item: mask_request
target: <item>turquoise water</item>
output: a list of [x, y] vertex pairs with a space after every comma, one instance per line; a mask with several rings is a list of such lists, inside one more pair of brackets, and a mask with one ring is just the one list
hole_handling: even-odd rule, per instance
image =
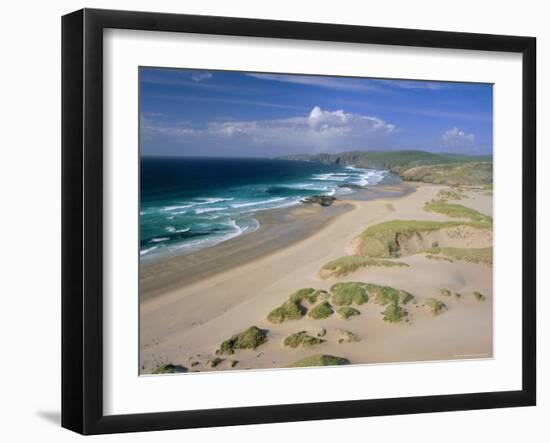
[[330, 165], [308, 162], [263, 159], [141, 158], [140, 233], [140, 253], [142, 258], [152, 257], [167, 253], [185, 253], [195, 251], [252, 231], [259, 226], [253, 215], [259, 211], [296, 205], [305, 197], [318, 194], [340, 196], [352, 192], [345, 184], [355, 184], [365, 186], [375, 186], [399, 181], [396, 177], [386, 171], [356, 168], [352, 166]]

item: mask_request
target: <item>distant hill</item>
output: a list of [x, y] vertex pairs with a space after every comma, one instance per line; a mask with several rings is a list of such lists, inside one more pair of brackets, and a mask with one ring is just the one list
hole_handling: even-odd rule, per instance
[[357, 151], [345, 152], [334, 154], [321, 154], [311, 155], [303, 154], [280, 157], [278, 159], [307, 161], [324, 163], [325, 164], [335, 164], [354, 165], [358, 167], [391, 169], [402, 166], [412, 167], [413, 166], [439, 164], [462, 162], [479, 162], [492, 161], [492, 155], [476, 156], [472, 156], [460, 154], [434, 153], [417, 150], [405, 150], [403, 151]]
[[441, 153], [434, 153], [416, 150], [406, 150], [402, 151], [353, 151], [334, 154], [294, 155], [281, 157], [277, 159], [314, 162], [329, 164], [353, 165], [358, 167], [390, 170], [402, 178], [407, 180], [456, 185], [460, 184], [469, 185], [486, 185], [492, 183], [492, 155], [474, 156], [461, 154]]

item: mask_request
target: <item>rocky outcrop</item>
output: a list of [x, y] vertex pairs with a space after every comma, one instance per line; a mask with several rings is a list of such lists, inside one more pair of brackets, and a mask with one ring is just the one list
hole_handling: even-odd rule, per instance
[[303, 199], [302, 202], [308, 204], [318, 204], [324, 207], [330, 206], [336, 199], [336, 198], [332, 196], [322, 195], [312, 195], [314, 196], [310, 196]]

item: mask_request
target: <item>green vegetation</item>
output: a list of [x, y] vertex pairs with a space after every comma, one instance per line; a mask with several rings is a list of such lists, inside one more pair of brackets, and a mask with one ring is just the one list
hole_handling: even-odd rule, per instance
[[206, 362], [206, 366], [212, 368], [214, 368], [224, 361], [225, 360], [218, 357], [213, 357], [215, 358], [210, 359]]
[[355, 316], [360, 315], [360, 311], [352, 307], [348, 306], [341, 306], [337, 311], [337, 312], [342, 318], [347, 320], [351, 317]]
[[355, 304], [360, 305], [369, 301], [366, 283], [352, 282], [345, 282], [343, 283], [335, 283], [330, 289], [332, 293], [332, 302], [338, 306]]
[[383, 316], [383, 320], [390, 323], [398, 323], [408, 318], [408, 313], [406, 310], [396, 303], [391, 303], [386, 306], [385, 311], [382, 311]]
[[398, 242], [412, 238], [421, 234], [449, 228], [464, 227], [470, 227], [476, 229], [487, 229], [487, 223], [473, 222], [445, 221], [446, 222], [430, 221], [400, 220], [394, 220], [370, 226], [358, 236], [357, 255], [382, 258], [394, 258], [399, 256], [400, 252], [400, 246]]
[[336, 164], [353, 165], [368, 168], [405, 169], [420, 165], [430, 165], [452, 163], [481, 162], [487, 162], [492, 161], [492, 156], [488, 155], [480, 156], [472, 156], [456, 154], [433, 153], [419, 150], [405, 150], [401, 151], [356, 151], [337, 153], [338, 154], [293, 155], [281, 157], [281, 159], [319, 162], [327, 164]]
[[332, 164], [353, 165], [364, 168], [380, 168], [389, 170], [406, 180], [453, 185], [483, 185], [492, 183], [493, 172], [491, 155], [474, 156], [455, 154], [433, 153], [415, 150], [406, 150], [404, 151], [360, 151], [344, 152], [335, 154], [295, 155], [281, 157], [281, 159], [318, 162], [326, 164]]
[[298, 346], [309, 347], [323, 343], [325, 340], [308, 335], [306, 331], [302, 331], [292, 334], [285, 338], [284, 343], [285, 346], [288, 346], [293, 348], [297, 348]]
[[313, 288], [304, 288], [297, 291], [289, 297], [289, 301], [293, 303], [301, 303], [305, 301], [311, 304], [316, 303], [318, 298], [322, 297], [327, 298], [329, 294], [325, 291], [321, 290], [317, 290]]
[[323, 319], [328, 317], [333, 314], [333, 310], [330, 304], [326, 301], [323, 301], [317, 305], [310, 310], [308, 314], [311, 318], [316, 319]]
[[381, 305], [396, 304], [402, 304], [406, 305], [410, 302], [414, 302], [414, 296], [406, 291], [387, 286], [378, 285], [374, 284], [366, 284], [369, 296], [373, 298], [374, 303]]
[[296, 320], [302, 318], [305, 314], [305, 309], [298, 303], [290, 301], [286, 301], [285, 303], [271, 311], [266, 318], [272, 323], [281, 323], [287, 320]]
[[451, 260], [458, 260], [470, 263], [493, 265], [493, 247], [481, 248], [465, 248], [445, 247], [443, 248], [429, 248], [424, 251], [430, 255], [436, 256], [440, 255], [448, 258]]
[[430, 212], [434, 212], [446, 215], [453, 218], [464, 218], [472, 221], [481, 223], [492, 224], [493, 220], [492, 217], [487, 216], [475, 210], [459, 204], [451, 204], [441, 200], [432, 200], [432, 201], [424, 205], [424, 209]]
[[456, 191], [452, 190], [440, 189], [436, 197], [439, 200], [445, 201], [448, 200], [462, 200], [463, 198], [467, 198], [467, 196], [466, 195]]
[[310, 356], [302, 359], [288, 366], [291, 367], [303, 367], [326, 366], [344, 365], [351, 364], [349, 360], [345, 358], [336, 356], [321, 354]]
[[338, 329], [337, 332], [339, 336], [338, 341], [339, 344], [356, 342], [360, 341], [360, 337], [356, 334], [350, 331], [343, 329]]
[[426, 258], [434, 260], [442, 261], [446, 261], [451, 263], [455, 263], [454, 262], [451, 258], [443, 256], [434, 255], [430, 254], [428, 254], [427, 253]]
[[451, 291], [448, 289], [440, 289], [440, 294], [444, 296], [449, 297], [451, 296]]
[[151, 373], [156, 375], [161, 374], [165, 374], [182, 373], [187, 372], [187, 368], [184, 367], [180, 365], [175, 365], [171, 363], [167, 363], [169, 364], [163, 364], [154, 369]]
[[223, 342], [216, 354], [233, 354], [238, 349], [255, 349], [267, 340], [267, 331], [254, 326], [252, 326], [244, 331], [231, 337], [231, 338]]
[[338, 276], [344, 276], [361, 268], [368, 267], [408, 267], [408, 264], [401, 262], [397, 262], [386, 260], [382, 260], [364, 256], [353, 255], [351, 256], [345, 256], [331, 261], [323, 266], [321, 269], [323, 276], [327, 277], [331, 275]]
[[412, 181], [418, 181], [427, 183], [442, 184], [453, 186], [462, 185], [477, 186], [492, 183], [493, 177], [493, 167], [492, 162], [461, 162], [459, 163], [454, 163], [431, 165], [422, 165], [406, 169], [400, 167], [399, 174], [402, 179]]
[[472, 294], [475, 299], [479, 302], [484, 301], [486, 300], [486, 296], [481, 293], [477, 291], [474, 291]]
[[287, 320], [294, 320], [301, 319], [308, 310], [301, 304], [305, 302], [309, 304], [314, 304], [320, 299], [327, 299], [330, 295], [325, 291], [312, 288], [302, 288], [291, 295], [288, 300], [281, 305], [270, 312], [267, 317], [268, 320], [273, 323], [281, 323]]
[[446, 304], [434, 298], [430, 298], [425, 301], [424, 305], [428, 308], [432, 315], [436, 316], [444, 312], [447, 308]]

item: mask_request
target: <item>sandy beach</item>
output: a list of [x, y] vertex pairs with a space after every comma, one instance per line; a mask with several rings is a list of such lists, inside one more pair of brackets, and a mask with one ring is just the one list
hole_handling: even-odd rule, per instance
[[[257, 231], [191, 254], [142, 263], [140, 270], [140, 372], [146, 375], [162, 364], [180, 365], [190, 371], [236, 370], [285, 367], [302, 358], [316, 354], [327, 354], [346, 358], [352, 363], [379, 363], [492, 357], [493, 318], [492, 265], [456, 260], [435, 260], [422, 253], [407, 255], [394, 259], [409, 266], [396, 267], [364, 267], [346, 275], [323, 278], [319, 271], [327, 262], [354, 253], [355, 238], [369, 226], [392, 220], [447, 221], [456, 219], [440, 213], [425, 211], [424, 204], [436, 198], [440, 190], [451, 190], [447, 186], [406, 183], [402, 185], [379, 190], [377, 195], [366, 198], [368, 192], [351, 194], [328, 207], [304, 205], [256, 214], [260, 227]], [[283, 303], [297, 290], [308, 287], [327, 290], [336, 283], [356, 281], [385, 285], [404, 290], [414, 295], [415, 301], [407, 306], [410, 321], [395, 324], [384, 322], [381, 315], [383, 307], [371, 302], [355, 307], [361, 314], [346, 320], [335, 314], [319, 321], [304, 315], [301, 319], [275, 324], [267, 320], [268, 313]], [[211, 363], [221, 342], [253, 325], [267, 331], [267, 341], [254, 350], [237, 350], [234, 354], [222, 356], [214, 368]], [[465, 189], [460, 192], [465, 196], [457, 203], [492, 217], [492, 195], [477, 189]], [[303, 330], [312, 336], [322, 336], [324, 342], [315, 346], [291, 348], [282, 344], [286, 336]], [[422, 304], [430, 298], [442, 299], [447, 308], [441, 315], [434, 315]], [[468, 247], [484, 248], [492, 246], [492, 235], [470, 236]], [[353, 333], [359, 341], [342, 341], [342, 329]], [[463, 296], [441, 298], [442, 288]], [[470, 295], [476, 290], [487, 298], [482, 303]]]

